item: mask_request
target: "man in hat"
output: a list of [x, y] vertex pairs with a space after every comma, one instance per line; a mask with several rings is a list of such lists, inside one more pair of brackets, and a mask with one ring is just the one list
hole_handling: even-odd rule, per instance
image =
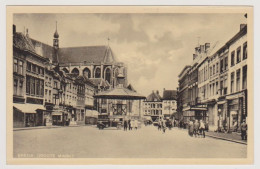
[[241, 125], [241, 136], [242, 140], [247, 140], [247, 127], [246, 120], [244, 119], [242, 124]]

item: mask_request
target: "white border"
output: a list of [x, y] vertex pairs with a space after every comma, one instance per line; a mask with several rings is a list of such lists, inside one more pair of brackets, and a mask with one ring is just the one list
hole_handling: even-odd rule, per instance
[[[62, 2], [58, 1], [48, 0], [41, 1], [25, 0], [21, 1], [17, 0], [11, 0], [7, 1], [0, 2], [0, 47], [0, 74], [1, 78], [0, 93], [0, 102], [1, 106], [0, 117], [0, 168], [21, 168], [28, 169], [41, 168], [39, 169], [48, 168], [90, 168], [98, 169], [101, 168], [111, 169], [132, 168], [147, 168], [151, 169], [158, 168], [175, 168], [188, 169], [192, 168], [199, 169], [206, 169], [211, 168], [218, 169], [230, 169], [237, 168], [235, 169], [248, 168], [260, 168], [260, 158], [259, 153], [260, 147], [258, 143], [260, 143], [260, 123], [258, 122], [260, 119], [260, 108], [256, 106], [258, 102], [259, 104], [260, 88], [257, 86], [260, 86], [260, 79], [258, 74], [260, 73], [260, 58], [259, 45], [260, 37], [259, 33], [260, 27], [259, 21], [260, 22], [260, 0], [189, 0], [163, 0], [165, 1], [159, 0], [91, 0], [93, 1], [87, 0], [66, 0]], [[49, 166], [28, 166], [10, 165], [6, 165], [6, 5], [245, 5], [254, 6], [254, 59], [255, 65], [254, 76], [254, 96], [255, 104], [254, 108], [255, 114], [254, 113], [255, 123], [254, 131], [255, 139], [255, 164], [253, 165], [236, 166], [232, 165], [226, 166], [199, 166], [201, 165], [193, 166], [149, 166], [145, 165], [141, 166], [112, 166], [114, 165], [106, 166], [63, 166], [59, 165]]]

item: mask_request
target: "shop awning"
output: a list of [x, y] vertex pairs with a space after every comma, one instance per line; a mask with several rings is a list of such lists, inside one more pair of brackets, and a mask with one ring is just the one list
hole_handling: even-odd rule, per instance
[[21, 104], [13, 103], [13, 107], [14, 107], [24, 113], [36, 113], [37, 110], [45, 110], [45, 109], [43, 105], [31, 104]]
[[192, 110], [196, 110], [207, 111], [207, 108], [199, 107], [194, 107], [190, 109]]

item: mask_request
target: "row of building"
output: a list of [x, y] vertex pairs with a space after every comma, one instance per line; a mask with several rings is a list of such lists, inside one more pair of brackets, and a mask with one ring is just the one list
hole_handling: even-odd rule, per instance
[[154, 91], [149, 95], [146, 98], [143, 102], [143, 115], [151, 117], [152, 121], [163, 118], [167, 118], [173, 117], [177, 110], [177, 91], [175, 90], [166, 90], [164, 87], [163, 92], [163, 96], [161, 97], [158, 90]]
[[92, 97], [99, 92], [116, 87], [118, 84], [118, 78], [123, 79], [122, 85], [126, 87], [127, 83], [127, 68], [122, 62], [118, 62], [109, 46], [91, 46], [75, 47], [59, 48], [59, 36], [56, 25], [52, 46], [41, 42], [30, 37], [28, 30], [26, 32], [17, 32], [15, 24], [13, 26], [13, 127], [23, 127], [49, 125], [76, 125], [84, 123], [92, 117], [97, 115], [96, 100]]
[[209, 130], [215, 130], [238, 131], [243, 120], [247, 120], [247, 81], [248, 71], [247, 64], [248, 60], [247, 47], [247, 24], [241, 24], [239, 32], [234, 35], [231, 39], [217, 49], [210, 48], [210, 43], [205, 43], [205, 45], [200, 45], [195, 48], [195, 54], [193, 54], [193, 61], [191, 65], [185, 66], [179, 75], [178, 100], [178, 119], [187, 122], [188, 120], [203, 119], [209, 126]]

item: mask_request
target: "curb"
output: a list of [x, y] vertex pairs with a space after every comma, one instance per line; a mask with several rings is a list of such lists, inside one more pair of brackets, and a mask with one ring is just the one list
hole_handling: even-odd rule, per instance
[[236, 140], [225, 138], [211, 135], [206, 134], [206, 136], [218, 139], [228, 141], [237, 143], [247, 145], [247, 142], [244, 142]]
[[49, 127], [37, 127], [23, 128], [14, 128], [13, 131], [29, 130], [46, 129], [49, 129], [60, 128], [75, 127], [79, 127], [82, 125], [77, 125], [73, 126], [63, 126]]

